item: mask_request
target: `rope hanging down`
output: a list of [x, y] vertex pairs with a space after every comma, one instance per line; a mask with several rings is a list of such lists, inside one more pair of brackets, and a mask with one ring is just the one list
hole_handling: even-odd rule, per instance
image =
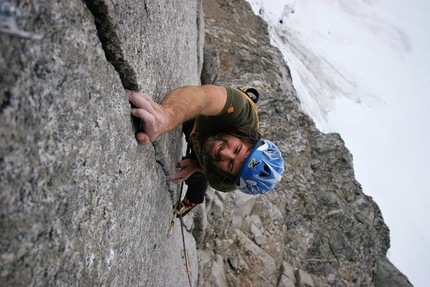
[[182, 237], [183, 247], [181, 254], [181, 256], [184, 260], [184, 270], [187, 275], [190, 286], [191, 287], [192, 287], [191, 277], [190, 276], [191, 272], [191, 268], [189, 266], [189, 262], [187, 254], [188, 254], [185, 244], [184, 230], [184, 226], [182, 214], [179, 215], [179, 216], [181, 224], [181, 233]]
[[[181, 257], [183, 258], [184, 262], [184, 270], [187, 275], [190, 287], [192, 287], [191, 276], [191, 268], [189, 267], [190, 263], [189, 262], [188, 253], [186, 248], [184, 232], [184, 226], [183, 217], [181, 212], [179, 212], [179, 217], [181, 225], [181, 233], [183, 248], [181, 251]], [[168, 231], [167, 236], [169, 239], [172, 233], [175, 222], [176, 213], [173, 210], [173, 215]], [[179, 198], [178, 203], [182, 205], [183, 206], [178, 206], [178, 210], [184, 209], [184, 205], [181, 201], [183, 189], [184, 182], [181, 183]], [[189, 145], [187, 145], [186, 156], [188, 156], [190, 152], [191, 148]]]

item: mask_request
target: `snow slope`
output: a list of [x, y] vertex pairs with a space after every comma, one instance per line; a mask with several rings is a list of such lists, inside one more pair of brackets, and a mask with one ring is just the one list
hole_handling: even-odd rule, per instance
[[263, 17], [269, 25], [269, 30], [273, 44], [280, 48], [292, 72], [293, 82], [304, 109], [314, 120], [321, 131], [340, 133], [354, 157], [354, 165], [357, 179], [362, 185], [365, 193], [373, 197], [381, 209], [385, 220], [391, 231], [391, 246], [388, 257], [409, 279], [414, 286], [425, 286], [430, 280], [430, 264], [427, 259], [430, 255], [430, 229], [425, 227], [430, 217], [429, 207], [430, 163], [430, 60], [428, 52], [430, 45], [430, 19], [430, 2], [423, 0], [402, 1], [374, 0], [318, 0], [248, 0], [255, 13]]

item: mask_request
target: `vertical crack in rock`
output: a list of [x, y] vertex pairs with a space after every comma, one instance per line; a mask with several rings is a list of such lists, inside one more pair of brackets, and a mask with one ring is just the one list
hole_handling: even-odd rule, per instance
[[106, 58], [114, 67], [117, 72], [119, 73], [122, 84], [125, 89], [138, 90], [137, 77], [136, 73], [130, 64], [125, 60], [121, 42], [115, 30], [115, 25], [113, 20], [109, 14], [109, 10], [104, 0], [82, 0], [86, 5], [94, 17], [94, 21], [98, 32], [98, 36], [105, 52]]
[[[134, 90], [138, 90], [137, 75], [132, 66], [126, 61], [120, 40], [115, 29], [115, 24], [112, 18], [109, 14], [109, 10], [104, 0], [83, 0], [83, 1], [94, 17], [94, 22], [96, 26], [98, 36], [102, 45], [106, 58], [112, 65], [119, 75], [123, 86], [125, 89]], [[142, 121], [134, 116], [130, 115], [135, 134], [142, 130]], [[131, 103], [132, 106], [135, 106]]]
[[[161, 150], [160, 144], [156, 141], [151, 144], [153, 145], [155, 152], [155, 157], [156, 161], [161, 167], [166, 177], [170, 174], [167, 167], [168, 165], [165, 161], [165, 160], [161, 152], [158, 151]], [[171, 188], [171, 187], [167, 181], [167, 189], [170, 194], [173, 195], [175, 194], [175, 190]]]
[[[123, 87], [130, 90], [138, 90], [137, 75], [133, 68], [125, 59], [121, 42], [116, 32], [114, 20], [110, 17], [108, 8], [104, 0], [82, 0], [86, 5], [94, 17], [94, 21], [96, 26], [97, 32], [107, 59], [113, 66], [118, 73], [120, 77]], [[169, 173], [162, 155], [159, 144], [153, 143], [156, 161], [161, 167], [166, 177]], [[133, 124], [135, 133], [143, 130], [143, 124], [141, 120], [131, 115], [131, 119]], [[148, 14], [148, 8], [145, 1], [145, 10]], [[174, 192], [171, 188], [167, 188], [170, 193]]]

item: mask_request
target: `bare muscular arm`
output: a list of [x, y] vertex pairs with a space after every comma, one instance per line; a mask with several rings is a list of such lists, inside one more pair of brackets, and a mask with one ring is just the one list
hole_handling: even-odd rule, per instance
[[131, 113], [135, 116], [141, 118], [144, 124], [144, 130], [136, 135], [137, 142], [143, 145], [148, 144], [161, 135], [174, 129], [182, 123], [198, 115], [216, 115], [221, 112], [225, 104], [227, 97], [227, 92], [225, 87], [209, 85], [203, 86], [188, 86], [176, 89], [166, 95], [160, 104], [154, 102], [149, 95], [139, 92], [126, 90], [129, 100], [137, 107], [131, 109]]

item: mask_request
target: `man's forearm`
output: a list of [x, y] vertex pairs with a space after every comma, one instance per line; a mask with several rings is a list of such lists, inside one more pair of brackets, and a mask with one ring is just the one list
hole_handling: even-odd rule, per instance
[[182, 123], [199, 115], [211, 115], [213, 116], [219, 114], [222, 110], [226, 102], [227, 94], [225, 87], [210, 85], [202, 86], [197, 87], [193, 86], [188, 86], [176, 89], [166, 95], [161, 104], [167, 111], [169, 118], [169, 122], [166, 133], [167, 132], [171, 131]]
[[163, 100], [161, 104], [155, 103], [149, 95], [139, 92], [126, 90], [129, 100], [133, 103], [135, 107], [131, 108], [131, 113], [143, 121], [143, 131], [137, 133], [136, 138], [139, 143], [143, 145], [148, 144], [153, 141], [159, 136], [172, 130], [179, 126], [183, 122], [192, 118], [198, 115], [204, 115], [213, 116], [220, 113], [225, 105], [227, 97], [227, 93], [226, 88], [212, 85], [193, 87], [192, 86], [179, 88], [169, 93]]

